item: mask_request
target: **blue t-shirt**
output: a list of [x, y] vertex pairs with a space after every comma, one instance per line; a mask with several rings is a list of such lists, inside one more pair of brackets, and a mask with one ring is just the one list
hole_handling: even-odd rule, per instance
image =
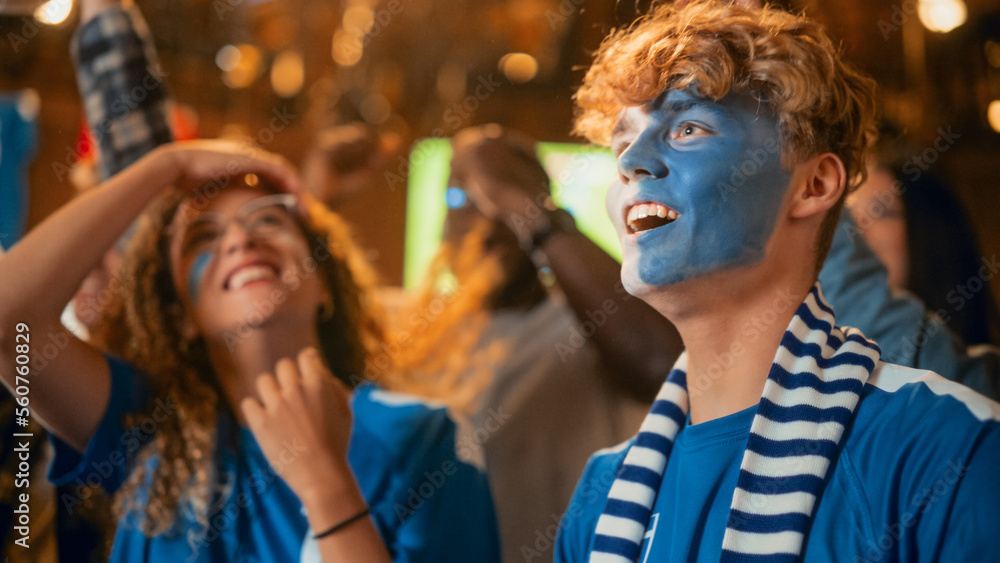
[[28, 206], [28, 168], [35, 154], [37, 145], [37, 117], [24, 109], [24, 97], [32, 94], [21, 94], [13, 95], [5, 94], [0, 96], [0, 247], [9, 248], [17, 242], [24, 231], [26, 223]]
[[[363, 385], [356, 389], [351, 400], [354, 420], [347, 458], [377, 527], [395, 562], [499, 562], [499, 539], [492, 501], [485, 476], [476, 468], [456, 459], [454, 441], [455, 427], [443, 408], [433, 408], [410, 397]], [[192, 517], [182, 515], [172, 531], [150, 538], [137, 528], [137, 516], [119, 521], [110, 560], [115, 562], [320, 561], [319, 552], [298, 497], [273, 469], [248, 428], [237, 428], [239, 449], [220, 444], [217, 465], [219, 477], [208, 530], [195, 525]], [[142, 445], [154, 434], [158, 422], [173, 414], [177, 406], [162, 399], [154, 399], [152, 411], [134, 427], [122, 427], [123, 414], [142, 411], [152, 396], [141, 372], [115, 358], [109, 358], [112, 391], [107, 411], [83, 455], [53, 436], [56, 455], [48, 477], [57, 484], [99, 484], [113, 494], [127, 478], [131, 460]], [[301, 452], [300, 446], [290, 440], [276, 463], [292, 463]], [[72, 506], [77, 499], [63, 497], [60, 501]]]
[[[1000, 561], [997, 539], [1000, 523], [1000, 405], [932, 373], [883, 364], [865, 387], [854, 421], [844, 435], [845, 444], [830, 474], [817, 506], [803, 554], [804, 562], [949, 561]], [[756, 406], [728, 416], [682, 429], [675, 441], [642, 547], [640, 562], [719, 562], [730, 507]], [[587, 562], [597, 521], [627, 449], [623, 446], [592, 456], [559, 529], [556, 562]]]

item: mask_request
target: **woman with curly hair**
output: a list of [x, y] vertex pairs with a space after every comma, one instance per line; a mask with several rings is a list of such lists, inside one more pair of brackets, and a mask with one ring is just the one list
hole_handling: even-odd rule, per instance
[[[55, 434], [56, 457], [49, 477], [58, 483], [102, 486], [117, 496], [118, 525], [111, 561], [497, 561], [496, 525], [486, 480], [476, 469], [455, 459], [454, 427], [444, 411], [366, 384], [351, 391], [341, 382], [355, 381], [381, 334], [369, 311], [366, 288], [372, 280], [336, 216], [294, 195], [303, 191], [295, 171], [280, 156], [239, 150], [229, 143], [204, 141], [163, 146], [46, 220], [0, 260], [0, 363], [19, 367], [18, 358], [53, 342], [60, 350], [41, 371], [6, 369], [2, 376], [9, 387], [30, 384], [30, 409]], [[121, 285], [95, 335], [103, 351], [68, 334], [59, 324], [59, 312], [88, 270], [152, 201], [129, 248]], [[167, 187], [201, 182], [198, 189]], [[284, 190], [267, 189], [269, 178]], [[78, 498], [59, 499], [72, 507]]]

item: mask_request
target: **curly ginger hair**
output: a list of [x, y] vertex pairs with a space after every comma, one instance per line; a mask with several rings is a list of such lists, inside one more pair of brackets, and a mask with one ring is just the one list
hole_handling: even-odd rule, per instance
[[[868, 155], [877, 136], [875, 95], [876, 83], [846, 62], [821, 25], [803, 16], [788, 13], [770, 5], [758, 10], [719, 0], [695, 0], [678, 9], [671, 3], [661, 4], [628, 27], [614, 31], [604, 40], [575, 97], [577, 111], [574, 132], [597, 144], [609, 145], [612, 131], [623, 108], [646, 104], [666, 90], [696, 88], [700, 96], [718, 101], [731, 92], [755, 97], [768, 105], [777, 117], [781, 140], [783, 166], [788, 169], [813, 156], [828, 152], [837, 155], [846, 169], [845, 197], [866, 179]], [[820, 266], [828, 250], [844, 197], [826, 216], [818, 243]]]

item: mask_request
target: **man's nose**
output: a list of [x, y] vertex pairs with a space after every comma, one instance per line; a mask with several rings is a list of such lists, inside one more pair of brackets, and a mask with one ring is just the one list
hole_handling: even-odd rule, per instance
[[633, 140], [619, 156], [617, 160], [619, 174], [623, 183], [627, 183], [651, 179], [658, 179], [666, 177], [669, 173], [669, 169], [664, 161], [662, 151], [666, 149], [655, 128], [649, 127]]

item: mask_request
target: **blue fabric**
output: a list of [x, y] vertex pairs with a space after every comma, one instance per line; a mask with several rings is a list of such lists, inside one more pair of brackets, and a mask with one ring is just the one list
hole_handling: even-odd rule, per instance
[[[805, 562], [916, 561], [1000, 561], [995, 539], [1000, 515], [1000, 484], [995, 475], [1000, 462], [1000, 421], [977, 419], [963, 403], [951, 396], [936, 395], [924, 382], [910, 382], [893, 392], [866, 384], [855, 419], [845, 435], [845, 446], [830, 474], [809, 533], [803, 556]], [[678, 434], [654, 508], [639, 561], [719, 562], [732, 496], [757, 405], [729, 416], [686, 428]], [[586, 562], [606, 494], [624, 457], [625, 449], [595, 454], [588, 464], [559, 530], [556, 562]]]
[[[499, 562], [499, 541], [493, 507], [485, 476], [475, 468], [455, 459], [454, 426], [444, 409], [433, 408], [402, 395], [387, 393], [367, 384], [356, 389], [351, 403], [355, 418], [347, 457], [363, 494], [371, 507], [372, 517], [395, 562]], [[232, 447], [222, 447], [219, 462], [221, 482], [207, 535], [199, 537], [189, 518], [166, 535], [149, 538], [136, 528], [134, 518], [119, 523], [110, 562], [320, 561], [319, 554], [297, 496], [272, 469], [248, 428], [237, 428], [240, 453]], [[109, 357], [112, 382], [108, 410], [83, 455], [53, 436], [56, 454], [49, 476], [55, 484], [99, 484], [113, 493], [126, 479], [133, 455], [153, 436], [158, 421], [171, 414], [177, 405], [154, 398], [151, 412], [134, 427], [122, 427], [122, 414], [140, 412], [152, 397], [142, 375], [129, 365]], [[292, 442], [285, 448], [292, 461], [299, 453]]]
[[830, 251], [819, 276], [826, 299], [834, 309], [839, 325], [859, 328], [866, 336], [879, 344], [884, 361], [915, 368], [931, 370], [947, 378], [961, 383], [994, 400], [1000, 399], [1000, 351], [993, 347], [979, 347], [973, 351], [960, 342], [934, 312], [926, 310], [923, 303], [908, 293], [893, 294], [889, 288], [885, 268], [870, 249], [848, 210], [843, 210]]
[[37, 123], [35, 119], [27, 116], [18, 108], [22, 95], [8, 95], [0, 95], [0, 247], [9, 248], [17, 242], [25, 230], [28, 206], [28, 186], [27, 179], [28, 167], [35, 154], [37, 147]]

